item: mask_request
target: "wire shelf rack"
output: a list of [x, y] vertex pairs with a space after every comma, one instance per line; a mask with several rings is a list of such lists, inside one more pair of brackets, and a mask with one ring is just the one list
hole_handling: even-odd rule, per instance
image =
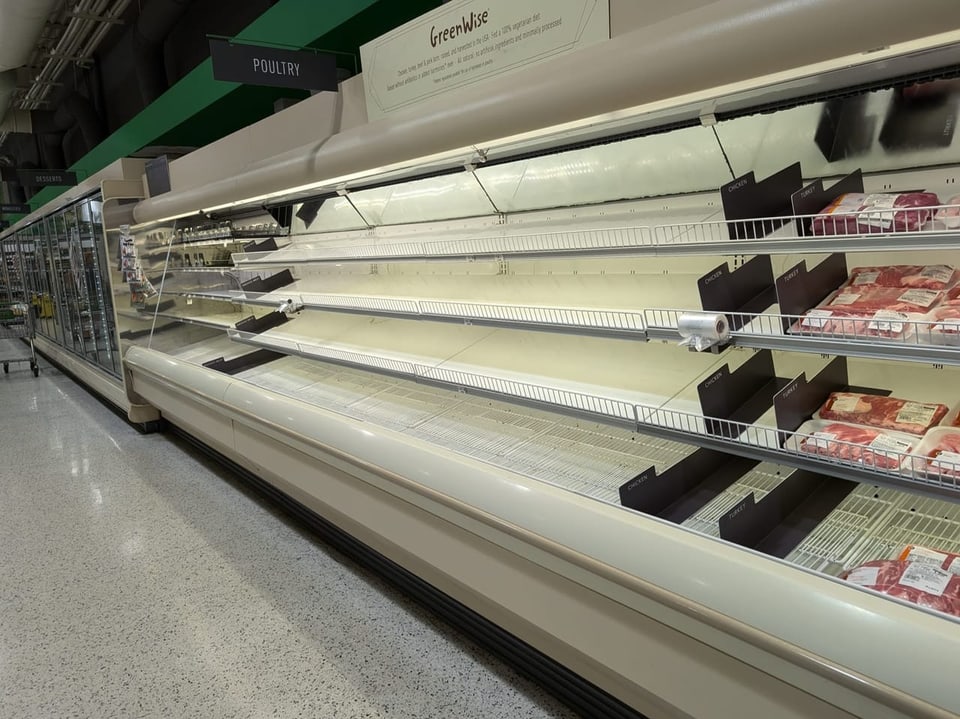
[[815, 570], [835, 575], [844, 569], [855, 566], [857, 552], [882, 525], [901, 497], [899, 492], [881, 487], [860, 484], [785, 558], [789, 562]]
[[[933, 311], [943, 313], [937, 319], [906, 313], [881, 310], [858, 312], [833, 307], [827, 308], [817, 307], [802, 315], [767, 312], [760, 315], [735, 312], [712, 312], [708, 314], [725, 314], [731, 327], [740, 327], [730, 332], [729, 343], [737, 346], [908, 361], [960, 365], [960, 307], [942, 307]], [[642, 313], [648, 339], [681, 340], [681, 319], [684, 315], [704, 314], [702, 310], [676, 309], [647, 309]]]
[[439, 241], [389, 242], [332, 246], [315, 246], [316, 235], [306, 235], [283, 249], [268, 252], [234, 253], [235, 266], [270, 265], [290, 266], [303, 263], [448, 259], [463, 260], [525, 256], [628, 254], [723, 254], [732, 255], [816, 252], [940, 249], [960, 247], [960, 205], [941, 205], [933, 207], [868, 210], [831, 215], [796, 215], [736, 220], [720, 220], [644, 225], [614, 228], [585, 228], [581, 230], [493, 236]]
[[397, 297], [300, 293], [285, 296], [281, 291], [261, 294], [246, 293], [229, 295], [218, 293], [218, 299], [229, 299], [238, 303], [265, 306], [278, 306], [283, 300], [292, 299], [307, 309], [354, 312], [423, 319], [452, 320], [460, 322], [518, 327], [529, 329], [545, 328], [575, 332], [579, 330], [592, 333], [626, 335], [645, 341], [643, 316], [639, 311], [534, 305], [435, 300]]
[[283, 352], [383, 372], [464, 392], [475, 392], [498, 399], [590, 418], [647, 434], [822, 473], [861, 482], [921, 486], [927, 491], [960, 496], [960, 464], [938, 461], [938, 468], [928, 463], [927, 458], [911, 453], [909, 446], [895, 448], [881, 442], [867, 445], [838, 439], [833, 435], [792, 433], [770, 426], [745, 423], [662, 407], [635, 404], [628, 400], [446, 367], [430, 366], [414, 362], [300, 341], [268, 333], [255, 335], [231, 329], [227, 334], [234, 340]]

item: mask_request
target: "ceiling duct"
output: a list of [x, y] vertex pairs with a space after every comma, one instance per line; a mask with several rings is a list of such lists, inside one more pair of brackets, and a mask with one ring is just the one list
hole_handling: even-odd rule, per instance
[[28, 62], [52, 11], [56, 9], [61, 0], [0, 0], [0, 120], [4, 117], [10, 105], [16, 82], [16, 70]]
[[168, 80], [163, 57], [163, 44], [190, 4], [188, 0], [151, 0], [143, 9], [133, 29], [132, 37], [135, 67], [141, 94], [143, 106], [149, 105], [168, 89]]

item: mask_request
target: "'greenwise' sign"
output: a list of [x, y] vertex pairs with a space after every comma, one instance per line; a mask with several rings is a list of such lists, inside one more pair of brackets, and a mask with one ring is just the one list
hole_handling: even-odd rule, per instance
[[368, 118], [372, 121], [447, 91], [539, 62], [609, 38], [609, 0], [454, 0], [360, 47]]

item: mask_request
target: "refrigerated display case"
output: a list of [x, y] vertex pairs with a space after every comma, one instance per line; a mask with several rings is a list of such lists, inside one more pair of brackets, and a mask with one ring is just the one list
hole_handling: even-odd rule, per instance
[[[948, 2], [816, 2], [765, 11], [747, 0], [714, 4], [578, 53], [449, 95], [214, 182], [149, 198], [136, 206], [133, 226], [107, 225], [134, 259], [131, 278], [114, 279], [127, 385], [132, 400], [157, 407], [170, 422], [373, 549], [569, 668], [617, 700], [595, 716], [948, 717], [960, 711], [951, 667], [960, 643], [959, 618], [877, 592], [843, 578], [865, 561], [896, 558], [911, 543], [951, 552], [960, 547], [960, 490], [946, 463], [932, 469], [916, 453], [927, 439], [893, 437], [870, 447], [805, 429], [831, 391], [847, 390], [957, 409], [958, 346], [933, 336], [951, 335], [951, 320], [874, 316], [794, 331], [860, 266], [960, 266], [960, 236], [951, 224], [960, 148], [951, 130], [959, 102], [960, 37], [958, 7]], [[894, 206], [860, 215], [868, 230], [816, 235], [814, 217], [842, 192], [919, 191], [935, 192], [940, 200], [911, 231], [893, 232]], [[217, 145], [198, 151], [216, 165]], [[851, 35], [843, 18], [869, 27]], [[700, 352], [680, 344], [703, 339]]]
[[143, 160], [122, 159], [116, 162], [26, 217], [1, 234], [6, 265], [18, 268], [8, 276], [17, 278], [19, 291], [34, 313], [38, 350], [88, 384], [125, 414], [132, 413], [140, 425], [156, 420], [157, 414], [153, 408], [137, 407], [126, 395], [114, 303], [114, 289], [117, 285], [110, 273], [120, 271], [121, 258], [118, 245], [111, 246], [107, 226], [129, 221], [134, 200], [142, 198]]

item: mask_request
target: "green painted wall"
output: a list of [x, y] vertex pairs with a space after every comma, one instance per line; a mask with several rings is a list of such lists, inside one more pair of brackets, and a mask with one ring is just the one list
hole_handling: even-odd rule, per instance
[[[91, 175], [119, 158], [131, 155], [144, 147], [155, 144], [202, 146], [271, 114], [274, 100], [281, 97], [304, 97], [305, 93], [273, 88], [242, 86], [236, 83], [218, 81], [213, 78], [211, 61], [207, 59], [136, 116], [72, 166], [81, 178]], [[355, 54], [360, 45], [439, 5], [441, 0], [281, 0], [235, 37], [240, 40], [333, 50]], [[34, 209], [53, 199], [64, 189], [51, 186], [38, 193], [29, 202]], [[353, 68], [353, 57], [345, 56], [339, 59], [341, 66]]]

